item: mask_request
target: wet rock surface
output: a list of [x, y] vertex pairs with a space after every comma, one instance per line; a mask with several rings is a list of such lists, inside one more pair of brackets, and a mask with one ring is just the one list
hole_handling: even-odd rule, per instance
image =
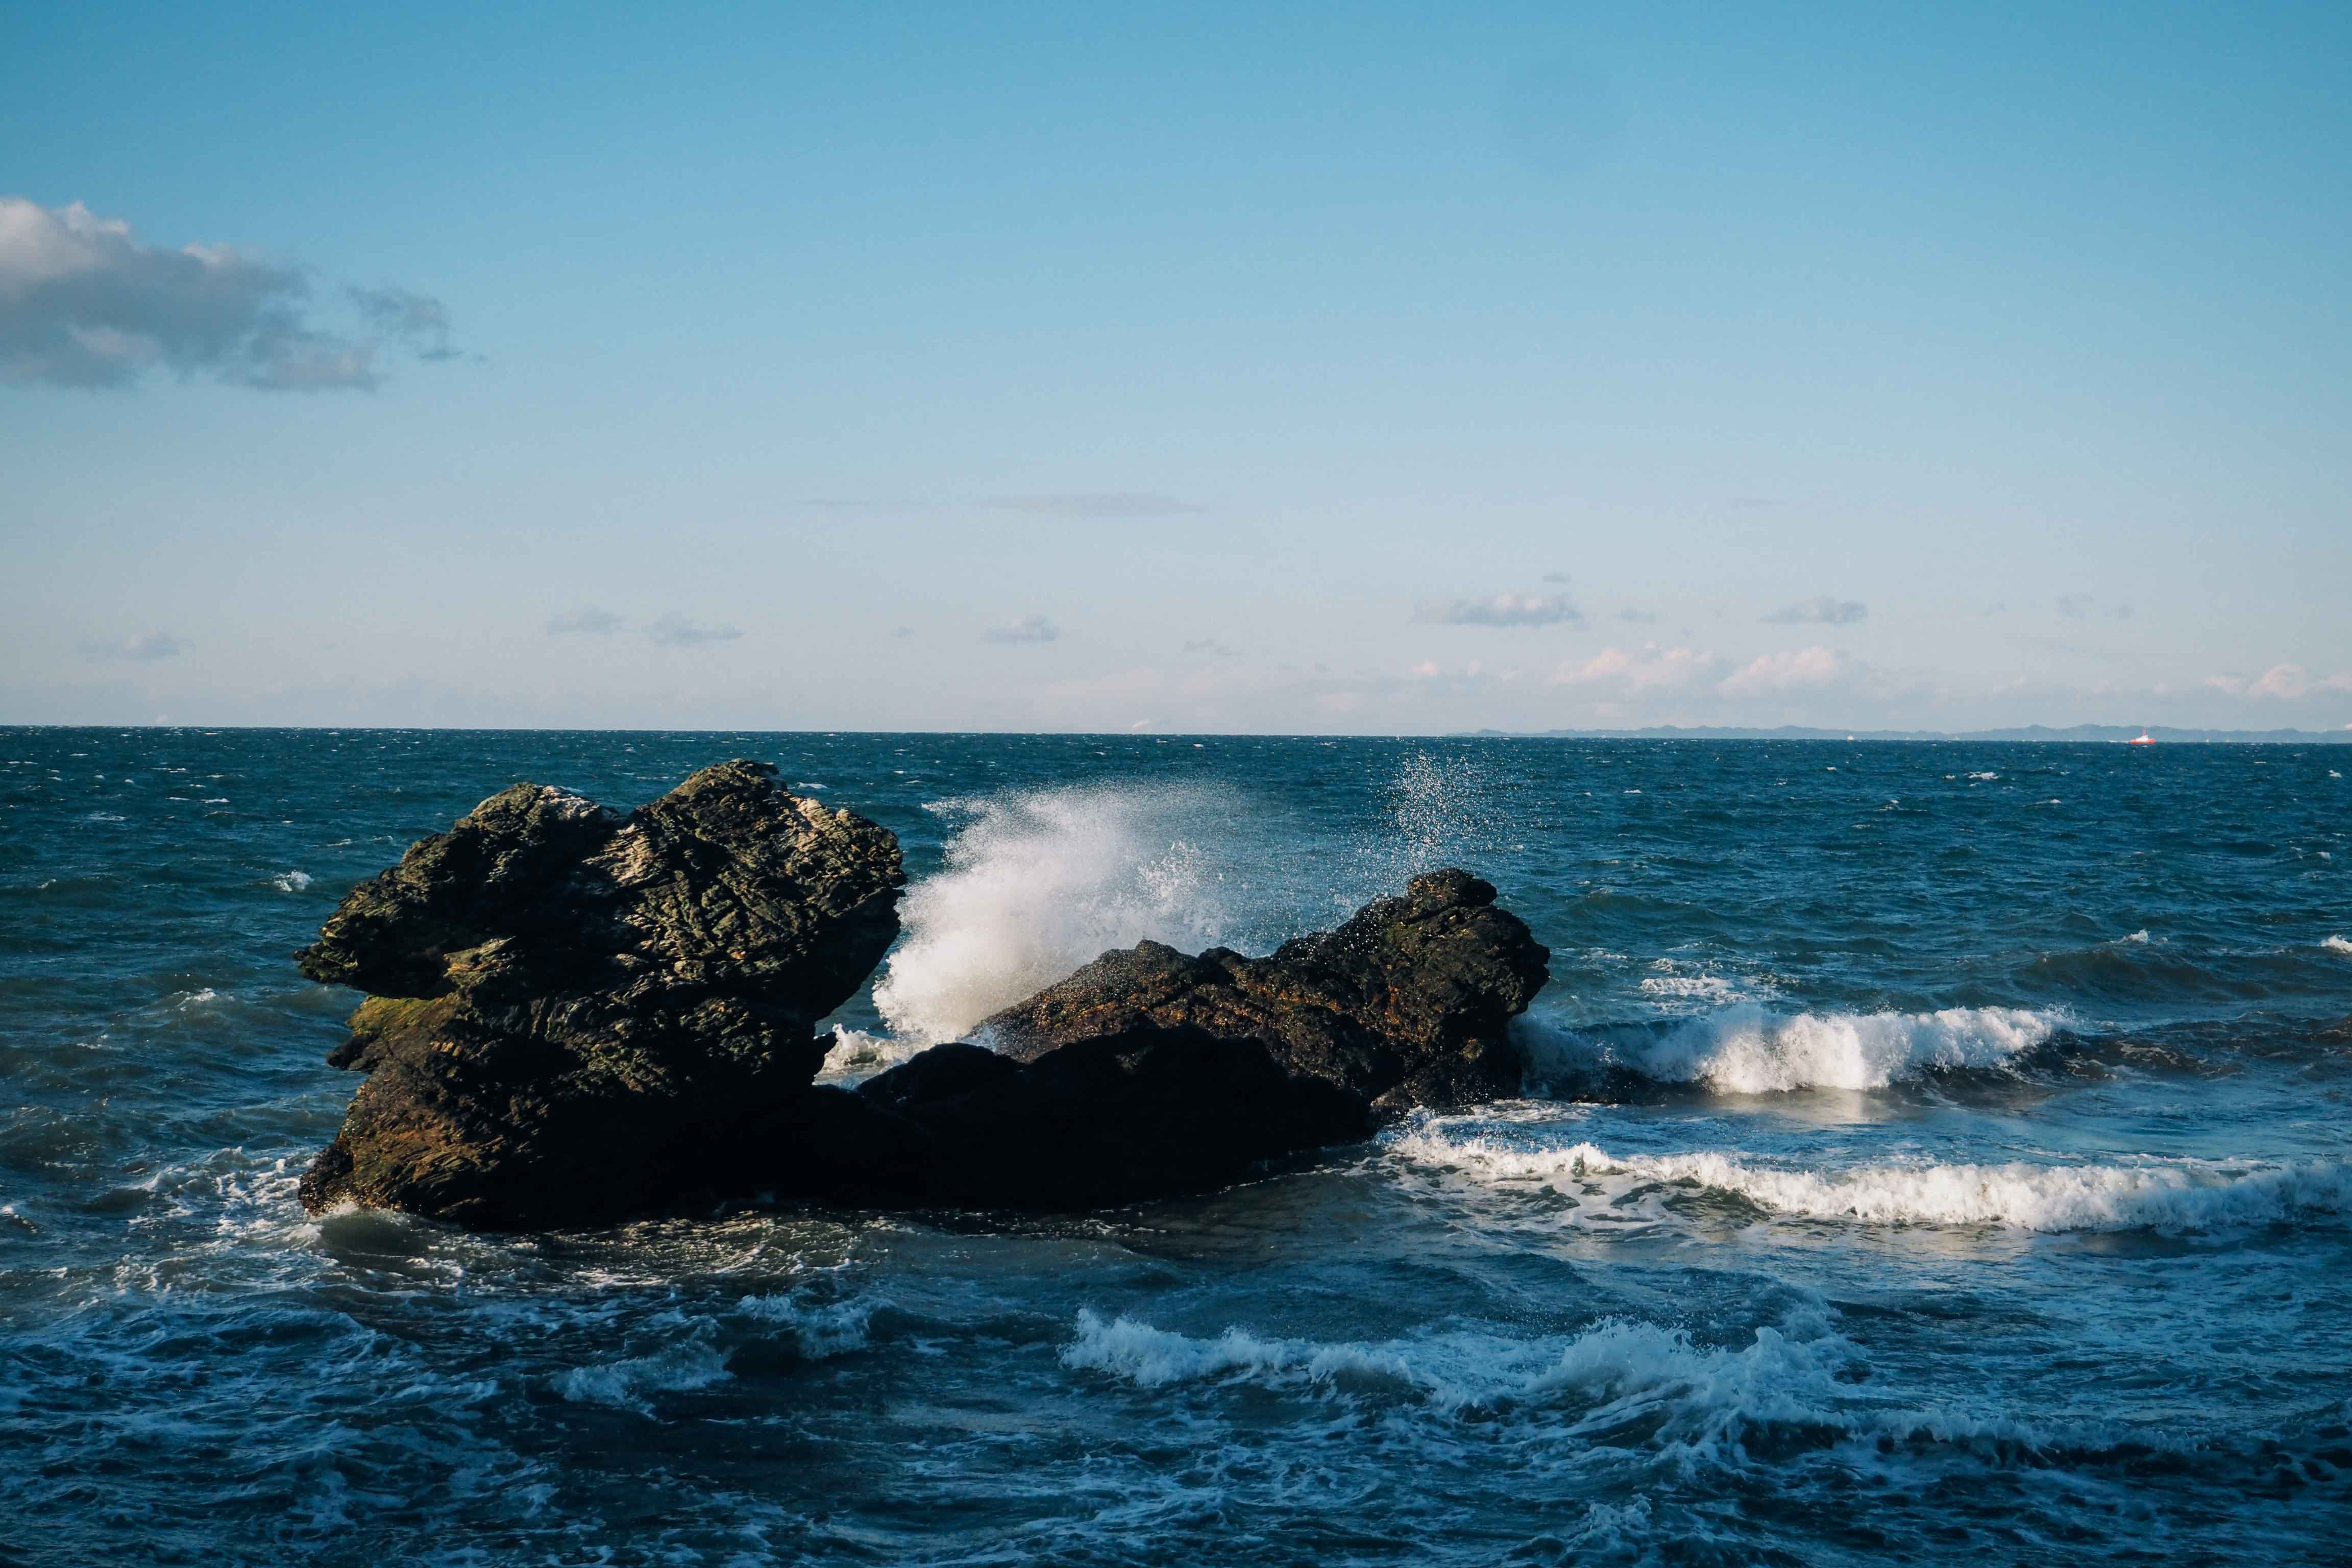
[[762, 1116], [803, 1095], [824, 1051], [813, 1025], [855, 993], [896, 936], [903, 868], [895, 836], [874, 823], [789, 794], [764, 764], [737, 761], [701, 770], [663, 797], [625, 816], [566, 791], [526, 783], [491, 797], [446, 832], [419, 840], [394, 868], [353, 889], [298, 962], [310, 978], [370, 992], [332, 1063], [367, 1072], [341, 1132], [303, 1179], [302, 1197], [314, 1212], [347, 1199], [488, 1227], [625, 1215], [709, 1184], [713, 1159]]
[[1351, 1092], [1385, 1115], [1417, 1107], [1448, 1109], [1518, 1093], [1525, 1064], [1507, 1028], [1547, 982], [1549, 952], [1517, 917], [1496, 906], [1494, 886], [1460, 869], [1446, 869], [1414, 878], [1404, 896], [1371, 902], [1336, 929], [1295, 939], [1261, 960], [1217, 948], [1193, 957], [1152, 941], [1105, 954], [1064, 981], [986, 1020], [981, 1037], [1016, 1059], [1033, 1060], [1077, 1040], [1120, 1034], [1143, 1026], [1193, 1026], [1220, 1038], [1258, 1040], [1284, 1071], [1315, 1077]]

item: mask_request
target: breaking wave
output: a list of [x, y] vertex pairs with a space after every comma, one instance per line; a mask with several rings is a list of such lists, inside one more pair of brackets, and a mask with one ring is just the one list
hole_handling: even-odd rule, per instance
[[1100, 1372], [1141, 1388], [1239, 1382], [1325, 1395], [1389, 1394], [1447, 1414], [1473, 1410], [1534, 1417], [1546, 1436], [1584, 1446], [1651, 1447], [1683, 1456], [1738, 1462], [1749, 1437], [1770, 1428], [1805, 1428], [1831, 1436], [1968, 1442], [1987, 1439], [2030, 1447], [2042, 1446], [2041, 1435], [2006, 1417], [1981, 1417], [1945, 1408], [1914, 1409], [1876, 1386], [1864, 1388], [1861, 1347], [1833, 1330], [1824, 1309], [1801, 1305], [1774, 1324], [1754, 1328], [1749, 1343], [1722, 1348], [1696, 1343], [1687, 1331], [1621, 1318], [1607, 1318], [1572, 1335], [1518, 1340], [1465, 1329], [1381, 1342], [1328, 1342], [1265, 1338], [1236, 1326], [1213, 1338], [1194, 1338], [1122, 1316], [1108, 1320], [1083, 1308], [1061, 1360], [1072, 1369]]
[[2204, 1232], [2352, 1212], [2352, 1168], [2329, 1160], [2281, 1163], [2182, 1160], [2084, 1165], [1883, 1163], [1824, 1172], [1759, 1165], [1736, 1154], [1707, 1151], [1665, 1155], [1613, 1154], [1587, 1142], [1562, 1148], [1519, 1148], [1504, 1137], [1451, 1132], [1436, 1122], [1398, 1135], [1392, 1148], [1408, 1160], [1457, 1169], [1494, 1181], [1585, 1181], [1620, 1197], [1643, 1185], [1684, 1184], [1730, 1194], [1780, 1214], [1869, 1223], [2005, 1226], [2039, 1232], [2154, 1230], [2163, 1232]]
[[1933, 1072], [2007, 1068], [2051, 1039], [2067, 1021], [2063, 1013], [2005, 1007], [1952, 1008], [1928, 1013], [1772, 1013], [1758, 1003], [1742, 1003], [1658, 1030], [1626, 1027], [1578, 1033], [1523, 1020], [1519, 1033], [1538, 1078], [1571, 1076], [1621, 1067], [1659, 1082], [1704, 1084], [1719, 1092], [1758, 1094], [1808, 1089], [1874, 1089]]

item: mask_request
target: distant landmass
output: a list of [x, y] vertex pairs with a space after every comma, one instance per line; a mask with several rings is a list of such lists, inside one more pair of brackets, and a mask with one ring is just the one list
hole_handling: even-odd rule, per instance
[[2255, 731], [2084, 724], [2063, 728], [2040, 725], [1957, 732], [1914, 730], [1838, 730], [1790, 726], [1769, 729], [1720, 726], [1660, 726], [1629, 729], [1548, 730], [1543, 731], [1477, 731], [1476, 735], [1507, 738], [1559, 738], [1832, 741], [1927, 741], [2072, 743], [2131, 742], [2143, 734], [2162, 743], [2352, 744], [2352, 731], [2317, 731], [2285, 730]]

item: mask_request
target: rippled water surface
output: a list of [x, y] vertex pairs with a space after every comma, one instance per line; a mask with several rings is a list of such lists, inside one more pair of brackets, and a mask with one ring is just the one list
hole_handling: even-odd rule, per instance
[[[0, 1563], [2342, 1563], [2352, 1533], [2351, 748], [767, 735], [0, 730]], [[355, 1080], [323, 1066], [354, 997], [302, 981], [289, 960], [347, 888], [499, 787], [528, 777], [632, 805], [733, 754], [893, 826], [909, 851], [908, 931], [872, 991], [844, 1012], [830, 1073], [854, 1079], [1139, 937], [1264, 950], [1439, 863], [1478, 868], [1553, 949], [1553, 981], [1528, 1019], [1528, 1099], [1419, 1121], [1224, 1194], [1059, 1220], [790, 1211], [682, 1216], [596, 1233], [481, 1238], [385, 1215], [303, 1215], [293, 1179], [336, 1126]]]

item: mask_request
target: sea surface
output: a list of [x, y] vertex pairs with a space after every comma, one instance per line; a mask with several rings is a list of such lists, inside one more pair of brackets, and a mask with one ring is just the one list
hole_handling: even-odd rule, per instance
[[[0, 1563], [2343, 1563], [2352, 1552], [2352, 747], [13, 729], [0, 745]], [[529, 778], [629, 806], [738, 754], [896, 829], [910, 859], [907, 935], [871, 990], [844, 1012], [829, 1075], [854, 1079], [1139, 937], [1263, 951], [1444, 863], [1482, 872], [1553, 950], [1551, 982], [1522, 1026], [1535, 1066], [1525, 1099], [1410, 1123], [1224, 1193], [1048, 1219], [786, 1210], [693, 1215], [596, 1231], [481, 1237], [386, 1214], [303, 1215], [295, 1178], [336, 1127], [357, 1079], [324, 1066], [355, 996], [303, 981], [289, 960], [348, 888], [498, 789]]]

